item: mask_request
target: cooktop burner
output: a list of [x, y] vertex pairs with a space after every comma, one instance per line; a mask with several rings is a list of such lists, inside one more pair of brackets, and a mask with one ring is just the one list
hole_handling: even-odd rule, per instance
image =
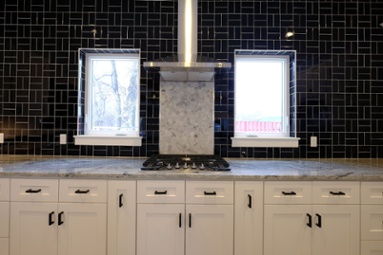
[[230, 171], [229, 165], [227, 161], [220, 156], [216, 155], [153, 155], [146, 160], [140, 170], [187, 170], [185, 169], [194, 170], [203, 170], [226, 171]]

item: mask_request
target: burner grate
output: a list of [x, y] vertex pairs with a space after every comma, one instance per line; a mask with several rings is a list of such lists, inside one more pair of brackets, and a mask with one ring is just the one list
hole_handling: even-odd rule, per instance
[[225, 159], [218, 155], [151, 155], [143, 164], [140, 170], [185, 170], [189, 169], [194, 170], [203, 170], [226, 171], [230, 171], [229, 164]]

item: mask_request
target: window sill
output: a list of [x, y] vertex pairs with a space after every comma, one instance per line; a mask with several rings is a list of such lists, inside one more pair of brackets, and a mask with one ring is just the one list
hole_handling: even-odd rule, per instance
[[261, 137], [232, 137], [232, 147], [275, 147], [292, 148], [296, 148], [299, 146], [299, 142], [300, 138], [292, 137], [281, 137], [277, 138]]
[[74, 136], [75, 140], [75, 145], [96, 145], [117, 146], [141, 146], [142, 144], [142, 137], [137, 137], [115, 136], [100, 136], [84, 135], [80, 135], [78, 136]]

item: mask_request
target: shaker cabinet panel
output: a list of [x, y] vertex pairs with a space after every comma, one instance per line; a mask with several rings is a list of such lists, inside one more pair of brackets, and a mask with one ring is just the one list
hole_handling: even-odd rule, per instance
[[10, 204], [9, 202], [0, 202], [0, 238], [10, 237], [9, 236], [9, 228]]
[[0, 201], [9, 201], [10, 197], [10, 180], [7, 178], [0, 178]]
[[108, 186], [108, 255], [135, 255], [136, 225], [136, 181], [109, 181]]
[[234, 255], [262, 255], [263, 249], [263, 182], [241, 181], [237, 181], [235, 184], [235, 202], [234, 243]]
[[18, 202], [12, 202], [11, 207], [10, 238], [10, 255], [53, 255], [57, 254], [57, 214], [55, 214], [57, 207], [57, 203], [40, 203]]
[[186, 205], [186, 216], [187, 220], [186, 229], [186, 255], [210, 255], [214, 254], [225, 255], [233, 255], [233, 205]]
[[313, 204], [334, 204], [338, 205], [347, 204], [360, 204], [360, 182], [313, 182]]
[[185, 197], [185, 181], [159, 181], [145, 180], [141, 180], [137, 182], [137, 202], [140, 203], [161, 203], [159, 204], [166, 203], [184, 203]]
[[233, 204], [234, 198], [234, 186], [233, 182], [229, 181], [186, 181], [186, 203], [191, 204]]
[[327, 255], [331, 254], [342, 255], [359, 255], [360, 249], [360, 229], [359, 225], [360, 219], [360, 212], [359, 214], [360, 207], [356, 205], [318, 205], [313, 207], [313, 211], [315, 215], [313, 231], [313, 242], [312, 255]]
[[64, 203], [60, 203], [58, 207], [58, 213], [60, 216], [58, 224], [58, 255], [106, 255], [106, 235], [107, 231], [106, 226], [106, 217], [107, 213], [106, 208], [106, 204], [94, 204]]
[[362, 240], [366, 240], [383, 241], [383, 204], [381, 205], [362, 205], [361, 208], [361, 238]]
[[137, 255], [180, 255], [184, 254], [185, 221], [185, 206], [178, 204], [164, 204], [160, 205], [156, 204], [137, 204]]
[[307, 182], [299, 181], [295, 182], [291, 181], [287, 182], [269, 181], [271, 182], [265, 182], [265, 186], [264, 191], [265, 189], [264, 200], [265, 204], [311, 204], [312, 200], [312, 191], [311, 193], [312, 187], [311, 182]]
[[27, 202], [58, 202], [58, 180], [50, 179], [11, 179], [11, 201], [16, 202], [14, 201]]
[[382, 205], [383, 203], [383, 183], [381, 182], [362, 182], [361, 185], [361, 204], [373, 204]]
[[68, 202], [89, 203], [106, 203], [107, 199], [107, 180], [78, 180], [64, 179], [60, 181], [60, 191], [59, 202]]
[[0, 238], [0, 254], [3, 255], [9, 255], [9, 238]]

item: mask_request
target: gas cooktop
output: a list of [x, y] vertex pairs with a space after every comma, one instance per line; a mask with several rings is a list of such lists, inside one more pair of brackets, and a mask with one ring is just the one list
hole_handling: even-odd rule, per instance
[[216, 155], [153, 155], [146, 160], [140, 170], [150, 170], [154, 171], [163, 170], [202, 170], [225, 171], [230, 171], [229, 164], [227, 161], [220, 156]]

